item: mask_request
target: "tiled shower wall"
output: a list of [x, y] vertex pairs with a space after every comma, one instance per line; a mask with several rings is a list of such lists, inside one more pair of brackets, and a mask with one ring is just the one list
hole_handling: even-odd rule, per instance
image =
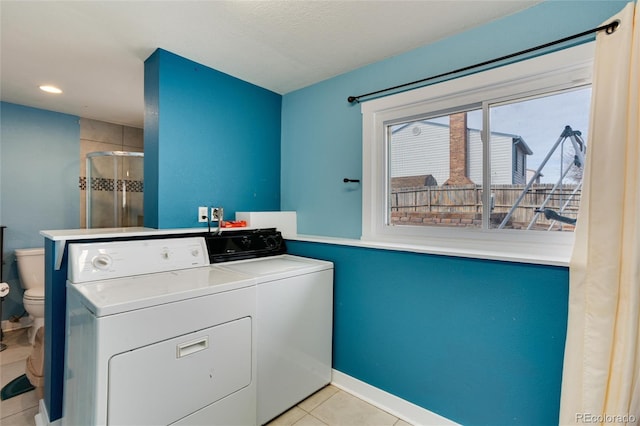
[[[80, 173], [79, 177], [80, 197], [80, 228], [86, 228], [86, 154], [93, 152], [116, 151], [143, 152], [143, 129], [104, 122], [85, 118], [80, 118]], [[139, 192], [138, 196], [142, 197], [142, 181], [140, 184], [135, 186]]]

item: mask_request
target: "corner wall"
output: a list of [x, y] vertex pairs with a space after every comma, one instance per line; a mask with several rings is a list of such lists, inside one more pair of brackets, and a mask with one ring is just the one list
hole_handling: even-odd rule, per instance
[[145, 63], [145, 126], [144, 131], [145, 163], [145, 226], [157, 228], [179, 228], [207, 226], [197, 221], [197, 206], [224, 207], [225, 218], [234, 219], [236, 211], [264, 211], [280, 209], [280, 148], [281, 96], [277, 94], [189, 60], [159, 48]]

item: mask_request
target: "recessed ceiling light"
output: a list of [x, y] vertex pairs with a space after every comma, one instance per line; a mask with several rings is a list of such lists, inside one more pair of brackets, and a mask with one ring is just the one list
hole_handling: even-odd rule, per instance
[[49, 85], [42, 85], [38, 87], [43, 91], [47, 92], [48, 93], [58, 94], [62, 93], [62, 90], [57, 87]]

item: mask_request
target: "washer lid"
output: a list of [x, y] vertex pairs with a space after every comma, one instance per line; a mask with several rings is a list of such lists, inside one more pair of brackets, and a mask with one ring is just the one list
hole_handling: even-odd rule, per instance
[[230, 271], [214, 266], [202, 267], [169, 272], [157, 273], [83, 283], [73, 283], [67, 280], [67, 290], [78, 294], [83, 303], [94, 315], [98, 317], [135, 310], [197, 297], [205, 296], [255, 285], [255, 280], [251, 277], [238, 272]]
[[223, 263], [219, 265], [230, 270], [257, 277], [258, 281], [267, 281], [275, 279], [279, 279], [333, 268], [333, 263], [326, 261], [290, 255], [281, 255], [277, 256]]

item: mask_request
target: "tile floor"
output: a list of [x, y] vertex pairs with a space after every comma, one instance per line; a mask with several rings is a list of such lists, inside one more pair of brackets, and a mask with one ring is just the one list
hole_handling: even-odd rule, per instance
[[[2, 342], [7, 345], [6, 349], [0, 353], [0, 388], [4, 387], [7, 383], [25, 373], [26, 359], [31, 353], [31, 347], [28, 341], [26, 328], [4, 332], [4, 338]], [[3, 426], [35, 426], [35, 416], [38, 412], [38, 398], [34, 389], [32, 391], [18, 395], [0, 402], [0, 424]]]
[[330, 384], [269, 423], [267, 426], [336, 426], [340, 425], [349, 426], [410, 426], [408, 423]]
[[[340, 425], [351, 426], [410, 426], [409, 424], [374, 406], [363, 401], [352, 395], [330, 384], [269, 423], [268, 426], [336, 426]], [[4, 333], [4, 342], [8, 348], [0, 353], [0, 388], [4, 387], [7, 383], [25, 373], [25, 361], [32, 351], [27, 338], [27, 329], [20, 329]], [[5, 426], [35, 426], [35, 416], [38, 412], [38, 399], [34, 390], [0, 402], [0, 425]]]

